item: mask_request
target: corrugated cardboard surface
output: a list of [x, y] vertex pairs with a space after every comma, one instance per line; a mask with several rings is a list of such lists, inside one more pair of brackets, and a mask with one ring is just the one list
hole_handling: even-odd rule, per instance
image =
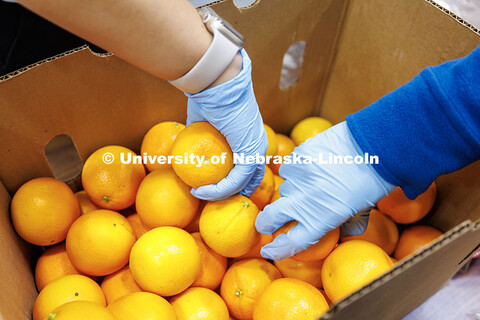
[[347, 115], [363, 108], [408, 81], [421, 71], [424, 67], [437, 64], [466, 55], [480, 44], [480, 37], [453, 19], [423, 0], [368, 0], [351, 0], [344, 27], [341, 34], [336, 56], [330, 75], [325, 96], [318, 110], [319, 114], [334, 122], [343, 121]]
[[37, 294], [32, 271], [31, 256], [30, 247], [15, 233], [11, 225], [9, 207], [11, 198], [0, 181], [0, 284], [0, 319], [5, 320], [22, 320], [31, 318], [31, 309]]
[[[432, 213], [427, 216], [425, 220], [427, 224], [433, 225], [444, 231], [449, 229], [467, 219], [477, 222], [480, 218], [480, 160], [461, 170], [448, 175], [442, 176], [437, 179], [437, 198]], [[480, 237], [477, 241], [480, 242]]]
[[[469, 222], [465, 222], [444, 235], [440, 240], [428, 248], [395, 266], [390, 272], [341, 302], [320, 319], [328, 319], [343, 320], [347, 319], [364, 320], [379, 319], [384, 320], [399, 319], [420, 304], [437, 291], [458, 271], [465, 262], [464, 258], [470, 255], [472, 249], [478, 245], [480, 237], [480, 222], [476, 226]], [[462, 261], [462, 265], [457, 263]]]
[[110, 144], [117, 144], [138, 150], [143, 136], [150, 127], [163, 120], [176, 120], [184, 122], [186, 117], [186, 97], [177, 89], [115, 57], [99, 57], [93, 55], [86, 49], [72, 55], [38, 66], [19, 76], [3, 82], [0, 86], [0, 153], [3, 157], [0, 163], [0, 178], [10, 192], [17, 189], [22, 183], [34, 177], [51, 175], [43, 153], [45, 146], [56, 135], [65, 133], [71, 135], [83, 159], [99, 147]]

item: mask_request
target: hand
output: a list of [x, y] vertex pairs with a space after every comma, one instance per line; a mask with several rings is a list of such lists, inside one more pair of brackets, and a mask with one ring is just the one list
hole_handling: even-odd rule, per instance
[[[242, 69], [236, 77], [229, 81], [195, 94], [185, 94], [189, 97], [187, 113], [187, 126], [195, 122], [206, 121], [210, 123], [225, 136], [233, 152], [247, 156], [256, 154], [265, 155], [268, 145], [266, 133], [253, 90], [251, 75], [251, 62], [245, 50], [241, 51], [243, 65]], [[216, 184], [202, 186], [191, 191], [195, 197], [206, 200], [221, 200], [239, 192], [243, 195], [250, 196], [256, 189], [263, 179], [265, 168], [263, 164], [236, 164], [227, 176]]]
[[[329, 231], [341, 225], [356, 214], [373, 206], [396, 187], [385, 181], [370, 164], [321, 164], [316, 161], [309, 164], [282, 164], [278, 173], [286, 180], [281, 184], [279, 191], [282, 198], [267, 206], [258, 216], [256, 222], [256, 227], [259, 232], [266, 234], [270, 234], [288, 221], [295, 220], [300, 223], [285, 234], [281, 234], [261, 249], [262, 256], [269, 259], [278, 260], [286, 258], [306, 249], [317, 241]], [[322, 153], [324, 162], [330, 156], [364, 156], [351, 134], [345, 121], [309, 139], [295, 149], [292, 155], [296, 154], [303, 159], [309, 158], [316, 159]], [[364, 214], [357, 219], [350, 220], [341, 230], [343, 235], [362, 234], [369, 219]]]

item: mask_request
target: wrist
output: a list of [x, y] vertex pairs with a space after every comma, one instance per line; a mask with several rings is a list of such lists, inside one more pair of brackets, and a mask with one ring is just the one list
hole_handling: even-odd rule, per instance
[[[345, 139], [348, 143], [348, 147], [353, 153], [362, 157], [366, 157], [366, 153], [360, 148], [348, 126], [346, 121], [341, 123], [344, 134]], [[394, 190], [396, 186], [392, 184], [383, 178], [377, 171], [374, 164], [366, 164], [357, 166], [362, 170], [366, 171], [370, 171], [372, 175], [374, 175], [376, 179], [375, 179], [378, 183], [380, 187], [380, 184], [387, 193], [389, 193]], [[378, 159], [378, 160], [380, 164], [381, 159]], [[372, 156], [379, 156], [377, 155], [369, 155]]]
[[231, 25], [220, 17], [210, 8], [201, 8], [198, 11], [207, 30], [214, 36], [209, 47], [200, 59], [191, 70], [179, 78], [168, 81], [173, 85], [179, 89], [187, 93], [198, 93], [212, 87], [227, 81], [235, 76], [241, 68], [239, 61], [238, 52], [243, 48], [244, 42], [243, 36], [236, 31]]
[[239, 74], [242, 69], [242, 57], [240, 53], [237, 53], [235, 57], [225, 71], [210, 85], [205, 89], [207, 89], [212, 88], [219, 85], [224, 83], [232, 79]]
[[[218, 78], [215, 85], [212, 84], [209, 88], [194, 94], [190, 93], [185, 93], [185, 95], [201, 106], [204, 109], [216, 109], [220, 104], [223, 110], [236, 110], [245, 106], [245, 104], [253, 99], [255, 99], [252, 88], [251, 75], [251, 61], [245, 49], [240, 50], [240, 61], [235, 63], [235, 67], [239, 69], [238, 73], [232, 77], [234, 66], [232, 68], [228, 73], [232, 72], [230, 75], [225, 74], [223, 79]], [[231, 77], [231, 79], [227, 80], [226, 79]]]

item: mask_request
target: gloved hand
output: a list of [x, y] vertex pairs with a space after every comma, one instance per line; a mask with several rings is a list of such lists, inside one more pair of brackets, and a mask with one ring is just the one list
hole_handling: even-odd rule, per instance
[[[269, 259], [278, 260], [286, 258], [306, 249], [317, 241], [329, 231], [337, 227], [358, 213], [372, 207], [396, 187], [385, 181], [370, 164], [321, 164], [317, 161], [310, 164], [282, 164], [278, 173], [286, 180], [281, 184], [279, 191], [282, 198], [265, 207], [256, 220], [256, 227], [259, 232], [266, 234], [270, 234], [288, 221], [295, 220], [300, 223], [285, 234], [281, 234], [261, 249], [262, 256]], [[356, 156], [365, 157], [351, 135], [345, 121], [305, 141], [291, 153], [296, 154], [302, 159], [310, 158], [319, 159], [319, 153], [323, 153], [323, 161], [328, 160], [329, 156], [352, 156], [351, 160]], [[366, 225], [366, 216], [362, 215], [358, 219], [350, 220], [342, 230], [343, 235], [362, 234]]]
[[[268, 148], [267, 138], [259, 108], [254, 95], [251, 77], [251, 61], [244, 48], [241, 52], [243, 64], [241, 72], [234, 78], [227, 82], [195, 94], [185, 93], [188, 97], [187, 120], [187, 125], [200, 121], [207, 121], [224, 135], [234, 153], [244, 154], [246, 156], [259, 154], [263, 156]], [[239, 192], [243, 195], [250, 196], [256, 189], [263, 179], [265, 168], [263, 164], [236, 164], [229, 174], [217, 184], [206, 185], [190, 191], [195, 197], [206, 200], [221, 200]]]

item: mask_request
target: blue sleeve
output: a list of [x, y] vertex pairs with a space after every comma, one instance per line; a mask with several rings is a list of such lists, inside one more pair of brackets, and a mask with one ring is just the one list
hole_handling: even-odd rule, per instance
[[409, 82], [383, 97], [369, 106], [347, 117], [348, 127], [363, 152], [379, 155], [379, 164], [373, 165], [378, 173], [387, 181], [402, 188], [407, 196], [412, 199], [426, 190], [431, 183], [440, 175], [452, 172], [464, 167], [480, 158], [480, 45], [468, 56], [436, 66], [427, 68]]

